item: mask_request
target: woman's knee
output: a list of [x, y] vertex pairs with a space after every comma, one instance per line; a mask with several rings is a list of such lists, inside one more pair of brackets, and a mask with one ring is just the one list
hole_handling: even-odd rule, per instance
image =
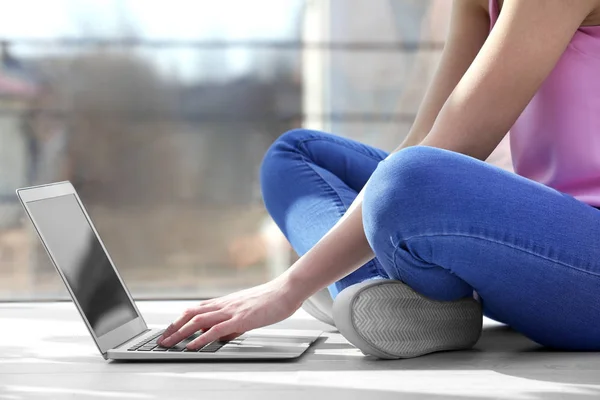
[[283, 185], [290, 181], [289, 170], [293, 163], [303, 156], [302, 142], [315, 138], [320, 132], [303, 129], [293, 129], [284, 133], [274, 141], [265, 154], [261, 163], [259, 173], [261, 190], [263, 199], [268, 209], [271, 202], [277, 199]]
[[265, 154], [262, 161], [260, 169], [261, 173], [261, 178], [268, 177], [270, 172], [279, 169], [279, 164], [293, 158], [294, 154], [300, 153], [302, 152], [301, 143], [314, 137], [318, 132], [305, 129], [292, 129], [279, 136], [271, 145]]
[[416, 146], [401, 150], [380, 163], [368, 182], [363, 203], [363, 220], [366, 233], [371, 245], [382, 240], [390, 240], [390, 235], [415, 234], [417, 229], [423, 228], [423, 217], [432, 211], [432, 206], [439, 201], [432, 201], [432, 197], [438, 197], [451, 190], [447, 185], [452, 185], [445, 172], [449, 167], [447, 158], [452, 154], [444, 154], [450, 152], [430, 147]]
[[265, 154], [261, 163], [260, 170], [260, 179], [263, 196], [269, 193], [273, 182], [281, 180], [282, 164], [292, 159], [294, 153], [298, 151], [298, 145], [306, 136], [306, 130], [302, 129], [294, 129], [284, 133], [273, 142]]
[[299, 153], [303, 151], [301, 144], [305, 141], [315, 139], [324, 134], [324, 133], [317, 131], [299, 128], [287, 131], [281, 135], [275, 140], [267, 151], [263, 160], [263, 164], [271, 158], [282, 154]]
[[436, 300], [447, 301], [467, 296], [472, 290], [468, 284], [456, 276], [442, 270], [444, 266], [438, 266], [432, 259], [431, 240], [408, 243], [410, 238], [438, 233], [448, 222], [456, 219], [457, 215], [445, 208], [444, 204], [454, 200], [457, 178], [447, 171], [457, 166], [453, 159], [457, 154], [434, 148], [426, 147], [411, 147], [397, 153], [380, 163], [367, 185], [363, 202], [363, 222], [366, 237], [384, 269], [390, 276], [404, 281], [417, 291]]

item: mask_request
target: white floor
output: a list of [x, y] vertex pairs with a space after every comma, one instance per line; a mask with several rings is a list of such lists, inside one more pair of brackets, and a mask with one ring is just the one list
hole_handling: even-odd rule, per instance
[[[545, 350], [510, 329], [487, 320], [481, 340], [472, 351], [440, 353], [410, 360], [385, 361], [368, 358], [351, 347], [338, 333], [301, 311], [275, 327], [299, 329], [321, 329], [325, 331], [323, 338], [300, 359], [288, 362], [202, 363], [121, 363], [104, 361], [98, 353], [72, 303], [26, 303], [0, 304], [0, 399], [227, 399], [328, 399], [445, 399], [600, 399], [600, 353], [564, 353]], [[140, 302], [139, 305], [149, 324], [157, 327], [165, 325], [191, 302]]]

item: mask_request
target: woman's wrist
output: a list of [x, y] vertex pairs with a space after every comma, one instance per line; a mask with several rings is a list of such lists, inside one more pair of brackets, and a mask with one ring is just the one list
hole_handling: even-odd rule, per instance
[[313, 294], [319, 290], [319, 288], [314, 286], [314, 282], [303, 278], [300, 271], [293, 266], [275, 279], [278, 281], [278, 285], [282, 288], [286, 301], [292, 304], [300, 305]]

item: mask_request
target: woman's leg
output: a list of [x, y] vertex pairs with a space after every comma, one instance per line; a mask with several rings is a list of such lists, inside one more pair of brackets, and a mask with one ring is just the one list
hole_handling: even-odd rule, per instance
[[451, 301], [471, 296], [473, 289], [479, 294], [485, 307], [503, 321], [540, 344], [561, 349], [600, 350], [600, 211], [555, 190], [463, 155], [430, 147], [413, 147], [401, 151], [379, 164], [368, 185], [363, 204], [363, 217], [366, 235], [378, 259], [390, 278], [400, 280], [425, 297], [445, 301]]
[[[299, 255], [306, 253], [327, 233], [344, 214], [376, 168], [379, 162], [387, 156], [385, 152], [348, 139], [316, 131], [297, 129], [285, 133], [271, 146], [264, 159], [261, 169], [261, 183], [264, 202], [269, 213]], [[374, 277], [385, 276], [378, 261], [374, 259], [328, 288], [333, 299], [342, 290], [351, 285]]]

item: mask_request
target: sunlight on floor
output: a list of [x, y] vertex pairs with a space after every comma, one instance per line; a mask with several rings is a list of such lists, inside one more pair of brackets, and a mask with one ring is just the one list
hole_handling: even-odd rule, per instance
[[7, 394], [0, 394], [0, 400], [21, 400], [22, 398], [23, 397], [15, 395]]
[[466, 398], [528, 400], [539, 399], [539, 393], [569, 395], [597, 395], [600, 385], [567, 384], [539, 381], [509, 376], [492, 371], [472, 370], [450, 371], [451, 370], [423, 371], [377, 370], [379, 371], [309, 371], [287, 372], [218, 372], [168, 373], [159, 373], [141, 374], [159, 377], [199, 379], [212, 381], [216, 380], [242, 382], [301, 386], [305, 388], [312, 387], [350, 389], [407, 393], [414, 395], [462, 396]]
[[15, 346], [15, 354], [3, 354], [0, 363], [29, 362], [33, 359], [37, 362], [45, 363], [58, 361], [47, 359], [54, 357], [81, 357], [92, 356], [99, 357], [100, 355], [90, 335], [82, 321], [69, 321], [51, 322], [44, 320], [39, 321], [27, 319], [20, 319], [0, 318], [0, 326], [18, 326], [19, 330], [8, 330], [3, 333], [3, 344], [18, 344], [22, 346], [26, 345], [28, 354], [24, 354], [19, 348]]
[[12, 392], [27, 394], [44, 395], [51, 399], [56, 395], [65, 395], [63, 394], [72, 395], [75, 399], [79, 396], [85, 396], [105, 398], [130, 399], [151, 399], [157, 397], [147, 394], [126, 392], [122, 392], [99, 390], [87, 390], [68, 388], [38, 387], [16, 386], [9, 386], [4, 387], [5, 390]]

